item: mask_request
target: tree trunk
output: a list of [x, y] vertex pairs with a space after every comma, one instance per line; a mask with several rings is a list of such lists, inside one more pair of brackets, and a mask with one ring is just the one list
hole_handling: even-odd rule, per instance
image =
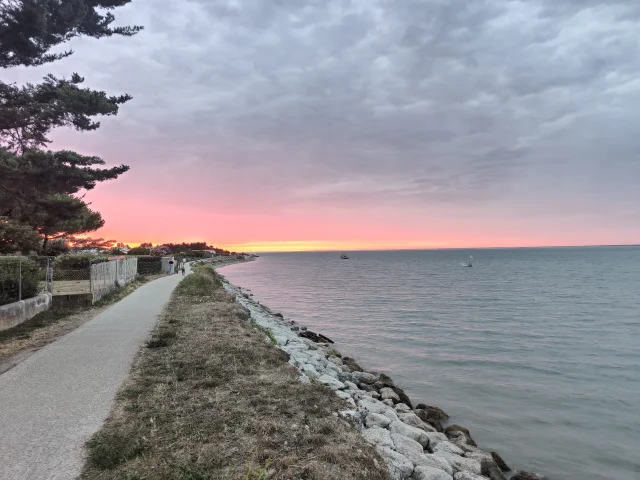
[[48, 234], [45, 234], [44, 237], [42, 247], [42, 252], [40, 252], [44, 255], [46, 255], [46, 249], [48, 244], [48, 240], [49, 240]]

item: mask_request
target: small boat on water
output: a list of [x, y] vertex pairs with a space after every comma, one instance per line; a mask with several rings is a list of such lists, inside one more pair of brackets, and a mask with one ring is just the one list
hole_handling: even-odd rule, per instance
[[340, 258], [344, 260], [348, 259], [350, 258], [346, 255], [344, 254], [342, 254]]
[[461, 263], [461, 266], [466, 267], [471, 267], [473, 266], [472, 263], [473, 258], [470, 254], [469, 257], [468, 263], [464, 264], [465, 263]]

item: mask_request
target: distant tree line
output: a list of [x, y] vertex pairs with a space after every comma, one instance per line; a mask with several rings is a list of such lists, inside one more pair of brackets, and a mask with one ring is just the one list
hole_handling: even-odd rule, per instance
[[[104, 219], [82, 198], [100, 182], [116, 179], [130, 168], [125, 165], [104, 169], [105, 162], [99, 157], [83, 155], [72, 151], [52, 151], [47, 149], [51, 130], [58, 127], [72, 127], [79, 131], [93, 131], [101, 126], [93, 117], [117, 115], [119, 106], [132, 99], [129, 95], [108, 95], [104, 92], [82, 87], [84, 78], [74, 72], [69, 78], [58, 78], [52, 75], [46, 75], [41, 83], [19, 85], [0, 81], [0, 253], [30, 252], [54, 253], [68, 243], [70, 237], [95, 231], [104, 225]], [[27, 67], [46, 64], [71, 56], [73, 52], [50, 53], [51, 49], [75, 37], [86, 36], [98, 39], [114, 35], [131, 36], [143, 29], [138, 26], [113, 27], [113, 9], [128, 4], [132, 0], [0, 0], [0, 68]]]

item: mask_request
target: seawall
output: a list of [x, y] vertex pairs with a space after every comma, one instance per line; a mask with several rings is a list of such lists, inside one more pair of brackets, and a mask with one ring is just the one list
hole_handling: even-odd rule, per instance
[[420, 480], [539, 480], [545, 478], [540, 475], [524, 472], [513, 472], [498, 454], [480, 449], [466, 428], [451, 423], [448, 415], [440, 408], [423, 403], [415, 404], [403, 390], [388, 376], [383, 373], [365, 371], [353, 358], [344, 357], [335, 349], [332, 340], [321, 334], [315, 333], [254, 300], [251, 293], [231, 284], [225, 280], [225, 287], [250, 314], [251, 320], [267, 332], [277, 346], [289, 355], [289, 363], [298, 369], [300, 381], [321, 383], [332, 389], [345, 403], [345, 409], [335, 414], [350, 420], [368, 442], [372, 443], [387, 462], [393, 479]]

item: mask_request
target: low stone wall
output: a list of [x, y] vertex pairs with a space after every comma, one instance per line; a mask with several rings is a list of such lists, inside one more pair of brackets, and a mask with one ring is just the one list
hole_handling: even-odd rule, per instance
[[8, 305], [0, 306], [0, 331], [14, 327], [32, 318], [37, 314], [50, 308], [52, 303], [52, 295], [49, 293], [44, 293], [33, 298], [16, 302]]
[[390, 377], [382, 373], [364, 371], [352, 358], [342, 356], [333, 346], [329, 338], [312, 332], [255, 301], [251, 292], [225, 282], [225, 288], [236, 296], [237, 301], [246, 308], [252, 321], [269, 332], [277, 347], [289, 354], [289, 363], [298, 369], [301, 382], [316, 382], [327, 386], [346, 402], [345, 410], [335, 413], [353, 422], [367, 441], [375, 446], [378, 452], [386, 462], [393, 480], [507, 480], [542, 480], [544, 476], [525, 472], [513, 472], [496, 452], [480, 450], [467, 429], [458, 425], [449, 425], [449, 416], [438, 407], [422, 404], [414, 405], [405, 392], [395, 384]]

